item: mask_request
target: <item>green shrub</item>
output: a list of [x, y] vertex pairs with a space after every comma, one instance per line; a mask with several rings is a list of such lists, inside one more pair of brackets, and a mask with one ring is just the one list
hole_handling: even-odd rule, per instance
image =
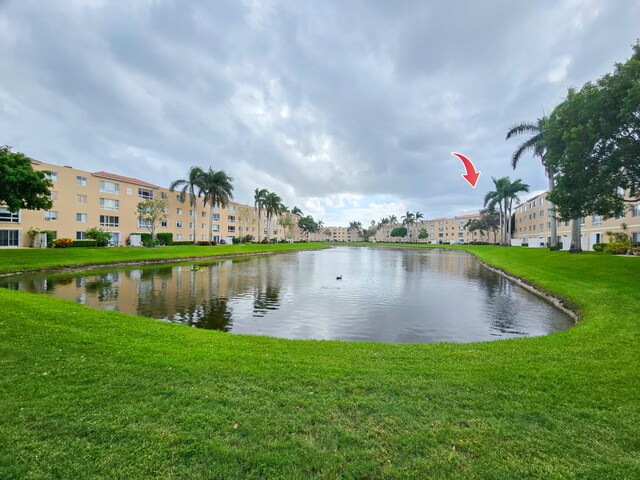
[[606, 243], [595, 243], [593, 246], [593, 250], [598, 252], [602, 252], [606, 250], [605, 249], [607, 245]]
[[69, 238], [62, 238], [55, 240], [53, 243], [53, 248], [67, 248], [73, 246], [73, 240]]
[[239, 237], [232, 237], [232, 242], [235, 246], [236, 245], [241, 243], [241, 238]]
[[111, 238], [111, 233], [104, 230], [100, 228], [94, 227], [85, 231], [87, 239], [96, 240], [98, 246], [104, 247], [108, 245]]
[[253, 242], [254, 238], [253, 235], [248, 234], [243, 237], [243, 243], [249, 243]]
[[528, 243], [522, 243], [522, 245], [520, 246], [524, 247], [528, 247]]
[[75, 240], [77, 241], [73, 241], [72, 247], [96, 247], [97, 245], [97, 241], [95, 240]]
[[57, 231], [48, 230], [44, 230], [39, 233], [45, 233], [47, 236], [47, 247], [49, 248], [53, 248], [54, 243], [57, 237]]
[[625, 255], [631, 248], [630, 242], [618, 241], [614, 241], [606, 244], [604, 251], [609, 254], [616, 255]]
[[165, 245], [168, 246], [173, 244], [173, 233], [158, 233], [157, 235], [156, 233], [156, 238], [161, 245]]
[[263, 244], [267, 244], [270, 242], [265, 238], [259, 243]]
[[197, 245], [201, 246], [205, 246], [216, 245], [216, 243], [212, 241], [210, 244], [209, 241], [199, 241], [198, 240]]
[[186, 245], [193, 245], [193, 241], [175, 241], [171, 244], [175, 246]]

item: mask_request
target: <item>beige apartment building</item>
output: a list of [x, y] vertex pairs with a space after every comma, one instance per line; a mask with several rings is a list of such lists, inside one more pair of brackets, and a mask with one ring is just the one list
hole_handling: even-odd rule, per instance
[[[480, 218], [481, 214], [477, 213], [452, 217], [441, 217], [424, 220], [412, 225], [409, 233], [406, 238], [397, 238], [391, 237], [391, 231], [401, 225], [387, 225], [380, 229], [375, 237], [376, 241], [383, 242], [404, 242], [408, 241], [412, 242], [437, 244], [448, 243], [456, 243], [461, 244], [475, 242], [493, 242], [493, 235], [485, 232], [481, 235], [479, 231], [469, 232], [466, 224], [471, 220]], [[419, 232], [425, 228], [429, 236], [425, 239], [418, 239]]]
[[[527, 200], [515, 208], [515, 224], [512, 238], [536, 247], [545, 246], [551, 241], [550, 230], [551, 226], [552, 206], [547, 200], [548, 192], [544, 192]], [[581, 246], [583, 250], [593, 250], [593, 245], [597, 243], [606, 243], [609, 239], [607, 232], [623, 232], [622, 224], [626, 224], [628, 232], [635, 244], [640, 243], [640, 202], [629, 207], [624, 216], [606, 219], [596, 215], [581, 218]], [[566, 250], [570, 247], [571, 228], [569, 222], [558, 221], [557, 226], [558, 241], [562, 243], [562, 248]]]
[[226, 209], [204, 204], [202, 197], [198, 199], [195, 208], [190, 206], [188, 198], [181, 203], [178, 193], [138, 179], [104, 172], [92, 172], [31, 160], [35, 170], [48, 170], [53, 184], [51, 191], [52, 208], [48, 211], [22, 210], [16, 213], [10, 213], [6, 207], [0, 206], [0, 247], [32, 246], [31, 230], [54, 231], [57, 238], [86, 239], [85, 230], [94, 227], [99, 227], [111, 233], [111, 244], [117, 246], [126, 244], [128, 236], [133, 233], [144, 233], [149, 231], [143, 222], [138, 219], [137, 206], [140, 201], [160, 197], [168, 201], [167, 219], [155, 232], [171, 232], [175, 241], [194, 241], [194, 224], [196, 241], [205, 241], [209, 239], [209, 228], [215, 241], [231, 243], [233, 238], [252, 235], [254, 239], [267, 236], [267, 228], [271, 229], [270, 238], [280, 239], [296, 237], [297, 231], [287, 233], [277, 217], [267, 224], [265, 212], [261, 212], [260, 227], [256, 209], [252, 206], [231, 202]]
[[[418, 236], [421, 229], [427, 229], [428, 239], [417, 239], [417, 243], [460, 243], [481, 242], [492, 242], [493, 235], [481, 234], [477, 231], [469, 232], [466, 226], [470, 219], [480, 218], [480, 213], [448, 218], [444, 217], [425, 220], [413, 225], [407, 238], [397, 238], [391, 237], [391, 231], [402, 224], [386, 225], [378, 230], [372, 239], [376, 242], [413, 242]], [[362, 235], [355, 230], [345, 227], [328, 226], [321, 229], [317, 232], [309, 235], [309, 241], [348, 242], [364, 241]]]

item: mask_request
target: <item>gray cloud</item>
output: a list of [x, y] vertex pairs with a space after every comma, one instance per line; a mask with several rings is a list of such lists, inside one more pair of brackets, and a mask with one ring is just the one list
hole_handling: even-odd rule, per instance
[[[493, 176], [521, 177], [537, 191], [546, 187], [540, 163], [528, 159], [513, 173], [508, 161], [518, 142], [504, 142], [505, 131], [514, 121], [533, 120], [562, 100], [568, 86], [578, 86], [611, 70], [614, 62], [627, 59], [637, 35], [640, 3], [590, 0], [511, 2], [266, 2], [92, 1], [48, 2], [0, 0], [0, 133], [0, 141], [42, 160], [93, 170], [109, 170], [166, 185], [195, 164], [224, 169], [236, 179], [237, 200], [249, 202], [255, 186], [277, 190], [288, 204], [308, 205], [309, 211], [344, 224], [356, 213], [364, 223], [390, 205], [422, 211], [428, 216], [455, 215], [478, 209]], [[472, 190], [461, 180], [462, 166], [449, 152], [460, 151], [472, 158], [482, 173], [478, 187]], [[346, 193], [361, 201], [341, 216], [337, 206]]]

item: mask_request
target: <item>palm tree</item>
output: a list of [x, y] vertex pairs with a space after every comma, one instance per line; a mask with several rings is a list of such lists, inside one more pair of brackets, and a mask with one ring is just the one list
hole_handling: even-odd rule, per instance
[[[422, 213], [418, 212], [417, 211], [414, 217], [414, 223], [416, 223], [416, 224], [420, 222], [420, 220], [424, 218], [424, 216]], [[416, 243], [417, 241], [419, 239], [416, 239]]]
[[493, 209], [498, 206], [500, 231], [501, 237], [500, 243], [506, 246], [508, 238], [507, 233], [509, 229], [513, 200], [518, 200], [518, 192], [529, 192], [529, 185], [522, 183], [522, 179], [518, 179], [511, 183], [510, 177], [501, 177], [499, 180], [492, 176], [492, 181], [494, 182], [495, 190], [487, 193], [484, 199], [484, 206]]
[[[555, 187], [554, 172], [546, 162], [546, 156], [547, 150], [544, 144], [544, 131], [548, 121], [548, 117], [544, 116], [534, 123], [530, 122], [522, 122], [511, 127], [507, 133], [506, 140], [516, 135], [523, 134], [531, 134], [532, 136], [517, 148], [512, 157], [512, 167], [515, 169], [522, 155], [527, 151], [532, 151], [534, 156], [539, 157], [542, 163], [548, 178], [549, 193], [553, 192]], [[557, 222], [555, 214], [552, 209], [551, 222], [551, 249], [557, 249]], [[550, 209], [553, 208], [551, 204]]]
[[407, 236], [409, 242], [411, 238], [411, 225], [416, 222], [415, 221], [415, 215], [407, 210], [406, 214], [401, 217], [403, 220], [402, 225], [406, 225], [407, 231]]
[[[398, 222], [397, 216], [393, 215], [388, 216], [389, 223], [393, 228]], [[390, 234], [392, 229], [389, 229], [387, 237], [387, 241], [390, 241]]]
[[202, 184], [202, 189], [204, 196], [204, 205], [209, 204], [209, 244], [212, 240], [211, 217], [211, 208], [217, 206], [224, 208], [228, 206], [230, 200], [233, 199], [233, 191], [232, 178], [228, 176], [224, 170], [215, 171], [210, 166], [207, 171], [203, 173], [201, 178]]
[[507, 182], [505, 192], [505, 211], [506, 235], [508, 236], [507, 241], [510, 241], [513, 232], [511, 232], [511, 222], [513, 201], [515, 200], [519, 202], [518, 194], [522, 192], [529, 192], [529, 185], [522, 183], [522, 179], [517, 179], [513, 182]]
[[192, 207], [193, 221], [193, 238], [194, 244], [197, 243], [196, 229], [197, 223], [197, 199], [204, 193], [205, 189], [203, 180], [204, 172], [200, 167], [192, 166], [189, 170], [187, 178], [173, 181], [169, 187], [170, 191], [180, 190], [179, 201], [184, 202], [188, 195], [190, 206]]
[[351, 231], [355, 230], [356, 232], [356, 242], [360, 231], [362, 229], [362, 225], [360, 221], [351, 221], [349, 224], [349, 230]]
[[264, 207], [266, 211], [267, 221], [267, 241], [270, 241], [271, 230], [271, 226], [270, 222], [271, 218], [276, 217], [282, 213], [284, 205], [282, 203], [282, 199], [276, 193], [272, 192], [268, 192], [264, 199]]
[[296, 206], [295, 205], [291, 211], [292, 214], [296, 215], [303, 216], [303, 212], [302, 211], [299, 207]]
[[258, 219], [258, 230], [256, 239], [259, 243], [261, 241], [264, 233], [264, 230], [261, 224], [261, 212], [265, 205], [265, 196], [269, 193], [267, 189], [260, 189], [256, 188], [254, 196], [254, 205], [257, 211]]

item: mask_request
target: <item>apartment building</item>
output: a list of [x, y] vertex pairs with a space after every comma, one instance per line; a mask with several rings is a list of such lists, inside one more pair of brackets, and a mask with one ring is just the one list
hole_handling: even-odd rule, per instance
[[[412, 225], [409, 233], [406, 238], [391, 237], [391, 231], [395, 228], [402, 225], [386, 225], [377, 232], [375, 240], [379, 242], [412, 242], [437, 244], [448, 243], [456, 243], [487, 242], [492, 241], [492, 235], [485, 233], [481, 234], [479, 231], [470, 232], [467, 227], [467, 223], [473, 219], [479, 219], [481, 215], [479, 213], [451, 217], [441, 217], [424, 220]], [[419, 234], [422, 229], [426, 229], [428, 236], [426, 239], [418, 239]]]
[[364, 240], [359, 234], [359, 232], [348, 227], [331, 226], [327, 227], [323, 227], [317, 232], [309, 234], [308, 241], [346, 242], [355, 242]]
[[257, 210], [252, 206], [232, 202], [224, 208], [204, 204], [204, 199], [198, 198], [196, 206], [191, 206], [188, 198], [181, 202], [178, 193], [142, 180], [101, 171], [93, 172], [31, 160], [35, 170], [48, 170], [53, 184], [51, 191], [52, 208], [47, 211], [22, 210], [16, 213], [10, 213], [6, 207], [0, 206], [0, 247], [21, 246], [31, 246], [32, 242], [29, 230], [54, 231], [56, 238], [86, 239], [86, 229], [98, 227], [111, 233], [111, 245], [124, 245], [130, 233], [148, 233], [145, 223], [138, 219], [137, 206], [140, 201], [160, 197], [168, 201], [167, 219], [155, 232], [171, 232], [175, 241], [193, 241], [195, 223], [195, 241], [208, 241], [210, 231], [214, 241], [231, 243], [233, 238], [252, 235], [254, 239], [267, 237], [267, 229], [271, 230], [270, 238], [283, 239], [287, 233], [277, 218], [267, 222], [266, 215], [262, 211], [259, 226]]
[[[547, 199], [548, 192], [543, 192], [518, 205], [515, 209], [515, 223], [512, 238], [519, 240], [531, 246], [546, 246], [551, 240], [550, 234], [552, 211], [552, 205]], [[619, 232], [623, 231], [622, 225], [626, 223], [628, 232], [631, 236], [634, 243], [640, 243], [640, 202], [629, 207], [623, 216], [607, 219], [596, 215], [581, 218], [581, 246], [583, 250], [593, 250], [593, 245], [597, 243], [606, 243], [609, 239], [607, 232]], [[570, 222], [557, 221], [557, 233], [558, 241], [562, 243], [563, 249], [567, 250], [570, 246], [571, 231]]]

